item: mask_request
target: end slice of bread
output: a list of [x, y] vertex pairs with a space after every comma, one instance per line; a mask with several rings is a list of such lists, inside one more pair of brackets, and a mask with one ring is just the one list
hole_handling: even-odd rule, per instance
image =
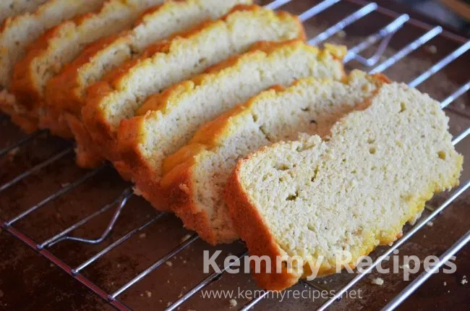
[[249, 100], [246, 104], [238, 106], [216, 119], [204, 125], [194, 136], [189, 143], [172, 155], [166, 158], [162, 165], [166, 173], [161, 183], [169, 193], [172, 210], [182, 219], [186, 227], [197, 231], [202, 238], [211, 244], [234, 242], [238, 237], [228, 213], [228, 208], [224, 200], [223, 195], [227, 182], [236, 164], [237, 160], [262, 147], [279, 141], [297, 139], [298, 133], [317, 134], [323, 137], [327, 135], [335, 121], [344, 115], [361, 107], [364, 101], [375, 93], [388, 80], [381, 75], [369, 76], [359, 71], [354, 71], [341, 81], [309, 78], [298, 81], [286, 89], [279, 87], [266, 91]]
[[106, 158], [113, 159], [117, 131], [121, 121], [133, 117], [137, 110], [150, 95], [157, 93], [174, 84], [201, 72], [208, 68], [229, 57], [249, 49], [252, 44], [261, 40], [283, 41], [294, 38], [305, 38], [303, 26], [297, 17], [283, 12], [275, 12], [256, 6], [240, 6], [220, 20], [206, 23], [187, 33], [150, 47], [137, 59], [128, 62], [110, 73], [101, 81], [91, 86], [88, 91], [87, 105], [82, 109], [82, 118], [94, 141]]
[[26, 13], [29, 13], [34, 11], [42, 4], [48, 0], [2, 0], [0, 3], [0, 24], [2, 24], [5, 19], [9, 18]]
[[26, 55], [26, 48], [48, 29], [66, 20], [82, 14], [96, 10], [103, 2], [103, 0], [78, 1], [74, 0], [50, 0], [37, 8], [34, 12], [21, 15], [8, 19], [4, 22], [0, 31], [0, 108], [7, 114], [11, 115], [14, 122], [21, 125], [24, 130], [30, 132], [35, 129], [34, 124], [31, 124], [28, 118], [17, 117], [16, 114], [25, 112], [22, 107], [18, 106], [15, 97], [10, 91], [12, 76], [13, 66]]
[[[149, 45], [188, 30], [207, 20], [217, 19], [229, 12], [237, 4], [250, 4], [252, 0], [231, 0], [227, 1], [211, 0], [186, 0], [184, 1], [169, 1], [150, 9], [141, 16], [130, 31], [104, 38], [90, 45], [70, 64], [65, 66], [60, 74], [48, 81], [46, 89], [46, 108], [40, 119], [40, 126], [61, 132], [68, 132], [71, 127], [77, 140], [84, 139], [90, 140], [79, 121], [82, 107], [85, 103], [87, 87], [102, 79], [105, 74], [132, 58], [139, 57]], [[87, 149], [78, 152], [77, 163], [83, 167], [92, 167], [100, 163], [103, 159], [95, 151]], [[88, 144], [78, 143], [79, 148], [91, 146]], [[67, 121], [71, 119], [74, 125], [69, 125]]]
[[[368, 102], [368, 108], [348, 115], [335, 124], [329, 137], [323, 140], [318, 136], [307, 136], [298, 141], [280, 143], [263, 148], [239, 162], [226, 190], [226, 200], [237, 232], [246, 241], [251, 254], [259, 256], [266, 255], [271, 258], [271, 273], [264, 267], [254, 275], [261, 287], [271, 290], [282, 290], [317, 271], [317, 276], [331, 274], [345, 266], [354, 267], [361, 256], [370, 254], [378, 245], [390, 244], [400, 237], [405, 223], [415, 220], [423, 210], [425, 202], [437, 193], [458, 185], [463, 159], [455, 150], [448, 129], [448, 119], [436, 101], [414, 89], [402, 84], [392, 83], [383, 86]], [[284, 265], [292, 258], [297, 258], [291, 270]]]
[[188, 142], [200, 126], [262, 91], [274, 85], [288, 85], [298, 78], [314, 76], [341, 79], [344, 75], [342, 59], [345, 53], [345, 48], [330, 46], [325, 51], [312, 47], [300, 40], [286, 42], [258, 44], [252, 51], [228, 60], [211, 69], [209, 73], [201, 75], [171, 87], [161, 94], [152, 96], [139, 110], [140, 116], [124, 121], [121, 125], [119, 133], [119, 146], [122, 157], [121, 166], [127, 166], [127, 171], [132, 173], [133, 179], [142, 194], [158, 209], [168, 209], [168, 203], [161, 191], [160, 181], [164, 174], [163, 160]]

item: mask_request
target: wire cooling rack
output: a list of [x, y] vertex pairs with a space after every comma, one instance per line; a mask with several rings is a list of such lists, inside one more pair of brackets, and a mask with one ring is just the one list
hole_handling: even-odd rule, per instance
[[[125, 234], [110, 241], [110, 235], [116, 227], [128, 202], [134, 195], [131, 187], [127, 186], [116, 198], [56, 234], [40, 241], [31, 237], [18, 228], [18, 223], [27, 221], [29, 217], [47, 205], [74, 191], [108, 168], [107, 164], [97, 169], [86, 173], [72, 182], [65, 184], [60, 190], [33, 204], [23, 211], [7, 219], [0, 215], [0, 226], [84, 285], [115, 308], [119, 310], [132, 310], [119, 298], [127, 291], [138, 284], [143, 279], [199, 240], [198, 236], [194, 234], [186, 236], [177, 246], [158, 258], [149, 266], [113, 291], [107, 291], [85, 276], [86, 269], [98, 262], [105, 256], [167, 215], [155, 212], [151, 217], [131, 228]], [[444, 68], [458, 59], [470, 49], [470, 41], [464, 38], [446, 31], [440, 26], [434, 26], [411, 18], [406, 14], [399, 14], [372, 3], [356, 0], [325, 0], [299, 14], [302, 23], [332, 10], [341, 3], [345, 2], [356, 7], [352, 13], [348, 14], [333, 25], [329, 25], [310, 39], [308, 44], [319, 45], [325, 41], [342, 34], [346, 28], [373, 14], [383, 17], [386, 23], [349, 48], [345, 61], [349, 66], [352, 62], [371, 73], [383, 72], [390, 69], [410, 54], [437, 38], [443, 38], [457, 44], [456, 48], [407, 82], [411, 87], [418, 87]], [[419, 223], [413, 226], [393, 245], [384, 250], [369, 268], [343, 283], [340, 288], [320, 305], [315, 307], [319, 310], [325, 310], [330, 307], [345, 293], [363, 280], [365, 276], [389, 256], [408, 242], [414, 235], [448, 207], [470, 187], [470, 180], [466, 180], [436, 207], [427, 207], [428, 211]], [[99, 245], [107, 242], [106, 246], [77, 265], [68, 264], [53, 253], [51, 248], [66, 241], [90, 245]], [[73, 154], [73, 146], [68, 145], [44, 161], [24, 171], [0, 186], [0, 194], [6, 193], [9, 189]], [[182, 291], [178, 298], [166, 305], [166, 310], [176, 310], [206, 287], [220, 279], [231, 265], [223, 267], [221, 272], [207, 275], [191, 288], [182, 287]], [[437, 265], [430, 271], [422, 273], [391, 301], [383, 309], [392, 310], [398, 306], [432, 275], [441, 265]], [[99, 217], [110, 213], [111, 217], [104, 231], [96, 238], [92, 239], [74, 235], [76, 231]], [[0, 150], [0, 160], [14, 152], [31, 144], [40, 136], [48, 134], [42, 130], [22, 138]], [[406, 32], [406, 26], [421, 32], [392, 55], [385, 55], [392, 39], [402, 32]], [[440, 103], [444, 110], [470, 89], [470, 80], [459, 86]], [[441, 264], [454, 255], [470, 241], [470, 230], [441, 256]], [[260, 295], [239, 308], [243, 310], [254, 308], [269, 294], [263, 290]], [[285, 0], [276, 0], [265, 6], [275, 10], [296, 1]], [[453, 140], [454, 146], [463, 141], [470, 133], [470, 127], [461, 131]], [[328, 288], [317, 283], [303, 282], [313, 290], [323, 290]], [[240, 244], [242, 249], [237, 259], [241, 260], [247, 253]], [[0, 115], [0, 120], [8, 122], [8, 118]]]

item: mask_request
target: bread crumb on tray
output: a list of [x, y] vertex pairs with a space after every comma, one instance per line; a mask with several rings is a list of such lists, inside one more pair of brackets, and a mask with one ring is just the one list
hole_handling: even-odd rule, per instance
[[384, 280], [381, 278], [376, 278], [372, 280], [371, 283], [375, 285], [382, 286], [384, 284]]
[[236, 307], [237, 305], [237, 300], [233, 299], [232, 299], [228, 302], [230, 303], [230, 307]]

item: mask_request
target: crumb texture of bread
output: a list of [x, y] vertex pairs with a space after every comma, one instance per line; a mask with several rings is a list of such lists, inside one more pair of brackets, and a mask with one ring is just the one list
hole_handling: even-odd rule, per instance
[[2, 0], [0, 3], [0, 24], [2, 24], [5, 19], [13, 17], [21, 14], [33, 12], [40, 5], [47, 1], [45, 0]]
[[95, 143], [100, 146], [104, 155], [108, 158], [114, 158], [117, 131], [121, 121], [133, 117], [138, 109], [150, 95], [157, 93], [174, 84], [197, 74], [231, 56], [247, 50], [254, 43], [261, 40], [282, 41], [295, 38], [304, 38], [304, 29], [298, 18], [292, 15], [281, 12], [275, 12], [255, 6], [243, 6], [236, 9], [221, 19], [213, 22], [205, 23], [189, 33], [174, 38], [170, 40], [148, 48], [142, 56], [110, 72], [105, 80], [92, 85], [88, 91], [87, 103], [82, 110], [82, 118]]
[[[234, 242], [238, 236], [233, 226], [223, 195], [229, 177], [236, 165], [237, 160], [262, 147], [279, 141], [297, 139], [299, 133], [316, 134], [323, 137], [329, 134], [332, 125], [342, 116], [354, 110], [362, 108], [362, 103], [387, 81], [383, 76], [369, 76], [359, 71], [353, 71], [350, 75], [339, 81], [325, 78], [321, 79], [309, 78], [298, 81], [286, 89], [279, 87], [266, 91], [249, 100], [246, 104], [238, 106], [200, 128], [188, 144], [172, 155], [166, 158], [163, 165], [165, 172], [162, 183], [178, 200], [173, 206], [176, 212], [186, 224], [198, 223], [197, 229], [202, 228], [201, 237], [213, 244]], [[201, 213], [210, 221], [203, 224]], [[185, 187], [188, 191], [181, 191], [181, 187]], [[189, 224], [185, 226], [193, 230]]]
[[[199, 127], [237, 105], [246, 102], [249, 98], [274, 85], [290, 85], [296, 78], [317, 77], [340, 79], [344, 76], [342, 57], [347, 52], [341, 47], [331, 46], [323, 50], [308, 45], [301, 40], [266, 43], [258, 45], [248, 52], [230, 59], [211, 69], [210, 72], [173, 86], [161, 94], [153, 96], [139, 109], [139, 116], [123, 122], [119, 135], [119, 146], [123, 161], [127, 163], [137, 185], [143, 193], [155, 192], [159, 187], [159, 183], [165, 172], [163, 165], [164, 158], [175, 152], [189, 141]], [[164, 199], [150, 200], [157, 209], [160, 201], [162, 206], [168, 206]]]
[[225, 14], [237, 4], [249, 4], [252, 0], [232, 0], [228, 1], [210, 0], [187, 0], [183, 1], [169, 1], [161, 5], [155, 6], [148, 10], [138, 19], [130, 30], [117, 35], [106, 37], [91, 44], [71, 63], [65, 66], [61, 73], [48, 81], [46, 89], [47, 112], [40, 115], [40, 123], [41, 127], [53, 129], [59, 126], [59, 132], [67, 131], [69, 127], [63, 113], [70, 113], [80, 118], [81, 111], [86, 99], [86, 90], [89, 86], [98, 81], [107, 73], [130, 59], [140, 56], [149, 45], [192, 28], [204, 21], [219, 18]]
[[304, 263], [289, 273], [282, 274], [261, 272], [254, 275], [261, 287], [272, 290], [281, 290], [295, 284], [299, 278], [310, 275], [309, 263], [316, 263], [319, 267], [318, 276], [334, 273], [336, 266], [336, 257], [345, 258], [345, 253], [350, 253], [351, 259], [339, 263], [338, 267], [355, 266], [360, 256], [367, 255], [379, 245], [391, 244], [402, 234], [403, 226], [422, 212], [424, 205], [434, 194], [457, 186], [464, 158], [454, 150], [448, 130], [448, 119], [440, 108], [439, 103], [428, 96], [403, 84], [392, 83], [383, 86], [368, 102], [368, 107], [364, 110], [350, 113], [334, 125], [328, 138], [323, 140], [318, 135], [310, 136], [306, 135], [297, 141], [278, 143], [255, 152], [239, 162], [226, 190], [226, 198], [235, 227], [252, 254], [274, 257], [279, 255], [300, 256]]
[[[118, 33], [130, 27], [136, 20], [142, 12], [152, 5], [160, 4], [163, 0], [107, 0], [100, 9], [95, 11], [64, 22], [54, 27], [38, 38], [29, 48], [25, 57], [15, 65], [11, 88], [17, 99], [17, 105], [21, 105], [28, 115], [38, 126], [41, 115], [46, 114], [45, 100], [44, 95], [47, 82], [61, 71], [64, 65], [74, 60], [87, 45], [106, 36]], [[60, 127], [51, 122], [50, 130], [56, 135], [68, 137], [72, 134], [62, 133]]]
[[[4, 113], [14, 116], [19, 113], [26, 113], [22, 106], [17, 105], [16, 99], [10, 91], [14, 65], [26, 55], [28, 46], [44, 33], [48, 29], [53, 27], [65, 20], [96, 10], [102, 5], [103, 0], [76, 1], [74, 0], [51, 0], [39, 6], [34, 12], [19, 15], [5, 20], [0, 30], [0, 89], [2, 90], [0, 94], [0, 107]], [[29, 124], [28, 119], [24, 119], [24, 125], [22, 121], [19, 125], [26, 130], [30, 129], [33, 124]]]

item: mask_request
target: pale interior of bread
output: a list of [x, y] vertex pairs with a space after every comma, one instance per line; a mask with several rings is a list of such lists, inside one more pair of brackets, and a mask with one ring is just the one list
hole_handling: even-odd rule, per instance
[[[331, 137], [322, 141], [319, 136], [306, 137], [299, 141], [280, 143], [255, 153], [240, 165], [238, 179], [254, 209], [261, 215], [264, 224], [270, 231], [281, 252], [290, 256], [299, 256], [307, 262], [317, 261], [323, 256], [322, 268], [329, 269], [334, 265], [335, 256], [341, 256], [346, 250], [352, 254], [351, 263], [355, 263], [359, 256], [369, 254], [378, 244], [388, 244], [396, 240], [406, 222], [414, 220], [423, 210], [425, 201], [429, 200], [433, 194], [457, 185], [463, 159], [454, 149], [448, 129], [448, 120], [436, 101], [402, 84], [393, 83], [382, 87], [377, 95], [371, 100], [370, 107], [363, 111], [351, 113], [333, 127]], [[256, 237], [252, 237], [251, 243], [256, 243]]]

